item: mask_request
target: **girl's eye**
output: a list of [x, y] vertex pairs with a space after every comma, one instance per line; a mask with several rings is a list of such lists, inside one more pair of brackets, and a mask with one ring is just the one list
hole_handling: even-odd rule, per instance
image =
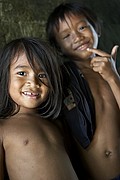
[[39, 79], [44, 78], [46, 78], [46, 74], [40, 74], [38, 75]]
[[25, 76], [27, 74], [23, 71], [16, 73], [21, 76]]

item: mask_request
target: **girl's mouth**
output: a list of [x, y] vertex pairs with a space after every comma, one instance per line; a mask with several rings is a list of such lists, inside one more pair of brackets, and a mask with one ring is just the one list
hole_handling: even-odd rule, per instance
[[28, 97], [31, 98], [36, 98], [40, 95], [39, 94], [38, 92], [31, 92], [26, 91], [22, 92], [23, 95]]

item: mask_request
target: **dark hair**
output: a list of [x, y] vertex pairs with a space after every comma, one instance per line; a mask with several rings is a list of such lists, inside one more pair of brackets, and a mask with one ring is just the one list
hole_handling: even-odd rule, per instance
[[49, 85], [49, 94], [47, 99], [46, 102], [42, 103], [37, 109], [42, 117], [49, 118], [49, 117], [54, 119], [58, 116], [61, 109], [62, 93], [61, 75], [60, 70], [60, 66], [59, 66], [57, 57], [53, 50], [48, 44], [47, 42], [40, 40], [37, 38], [23, 37], [25, 38], [16, 39], [11, 41], [10, 43], [6, 44], [2, 51], [0, 59], [0, 118], [5, 118], [9, 116], [13, 115], [19, 111], [19, 108], [11, 98], [9, 94], [9, 88], [8, 90], [9, 83], [9, 79], [10, 65], [12, 61], [15, 57], [20, 55], [21, 53], [25, 53], [29, 63], [34, 71], [35, 72], [35, 64], [36, 62], [38, 66], [42, 67], [43, 70], [46, 74], [48, 81]]
[[56, 40], [55, 35], [55, 30], [59, 31], [59, 22], [60, 20], [63, 21], [65, 20], [65, 16], [71, 16], [71, 14], [79, 16], [80, 15], [84, 15], [87, 19], [89, 22], [94, 28], [99, 35], [100, 31], [100, 22], [95, 14], [89, 8], [82, 5], [81, 3], [77, 2], [74, 2], [70, 3], [62, 3], [53, 10], [49, 16], [46, 25], [46, 31], [47, 37], [52, 46], [58, 49], [59, 51], [59, 45]]

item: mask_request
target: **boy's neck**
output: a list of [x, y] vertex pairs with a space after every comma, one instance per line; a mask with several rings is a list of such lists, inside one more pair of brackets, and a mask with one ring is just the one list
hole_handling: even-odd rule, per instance
[[92, 69], [90, 65], [91, 59], [96, 55], [93, 55], [91, 56], [87, 59], [79, 59], [75, 60], [74, 58], [74, 62], [80, 70], [84, 69], [88, 69], [91, 70]]
[[90, 62], [92, 60], [88, 59], [90, 60], [77, 61], [74, 61], [74, 62], [80, 70], [85, 69], [91, 69]]

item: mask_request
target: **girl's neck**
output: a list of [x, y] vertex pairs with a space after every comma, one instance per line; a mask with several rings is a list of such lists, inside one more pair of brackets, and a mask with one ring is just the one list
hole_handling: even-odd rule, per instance
[[20, 109], [18, 113], [19, 114], [25, 114], [28, 115], [26, 114], [30, 115], [37, 114], [36, 109], [29, 108], [25, 108], [24, 107], [20, 108]]

